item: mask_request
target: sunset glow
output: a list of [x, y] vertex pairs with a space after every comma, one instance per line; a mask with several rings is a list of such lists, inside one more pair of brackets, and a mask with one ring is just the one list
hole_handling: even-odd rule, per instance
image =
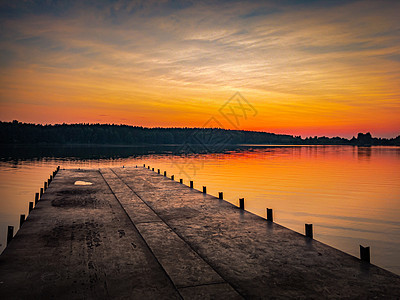
[[400, 134], [400, 24], [398, 17], [400, 1], [281, 1], [261, 2], [212, 1], [208, 2], [130, 1], [2, 1], [0, 5], [0, 120], [42, 123], [108, 123], [170, 127], [175, 126], [200, 127], [214, 115], [226, 129], [233, 127], [220, 116], [219, 109], [236, 92], [240, 92], [257, 111], [256, 116], [249, 116], [240, 122], [240, 129], [255, 130], [306, 136], [322, 135], [351, 137], [359, 132], [371, 132], [374, 136], [393, 137]]

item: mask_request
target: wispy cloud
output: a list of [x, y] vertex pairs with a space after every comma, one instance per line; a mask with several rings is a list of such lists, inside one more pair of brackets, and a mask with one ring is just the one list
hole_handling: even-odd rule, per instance
[[[325, 1], [314, 3], [292, 1], [228, 2], [110, 1], [93, 2], [79, 1], [66, 2], [52, 1], [14, 1], [2, 5], [1, 30], [0, 88], [1, 104], [16, 102], [29, 105], [33, 103], [77, 106], [84, 104], [105, 112], [109, 109], [122, 111], [126, 115], [148, 115], [151, 110], [157, 118], [143, 120], [147, 125], [180, 125], [189, 120], [191, 126], [201, 124], [206, 113], [222, 104], [233, 91], [240, 90], [261, 108], [260, 117], [273, 114], [274, 125], [260, 119], [251, 127], [265, 130], [287, 128], [287, 119], [294, 120], [290, 124], [300, 130], [307, 121], [301, 115], [321, 121], [324, 114], [330, 116], [328, 126], [335, 127], [335, 120], [348, 120], [349, 128], [364, 127], [364, 113], [373, 112], [389, 117], [386, 131], [394, 132], [400, 128], [389, 112], [400, 112], [400, 41], [398, 15], [400, 3], [393, 1]], [[11, 118], [10, 114], [2, 109], [1, 118]], [[191, 115], [189, 119], [169, 112]]]

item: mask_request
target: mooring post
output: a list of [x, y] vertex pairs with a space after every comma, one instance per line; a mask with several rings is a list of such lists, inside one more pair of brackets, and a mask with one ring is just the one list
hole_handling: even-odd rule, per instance
[[370, 263], [370, 247], [363, 247], [361, 244], [360, 247], [360, 259], [363, 261]]
[[20, 217], [20, 229], [25, 220], [25, 214], [21, 214]]
[[50, 183], [53, 179], [53, 176], [51, 174], [49, 180], [50, 178]]
[[152, 171], [154, 171], [154, 168], [152, 168]]
[[239, 205], [240, 209], [244, 210], [244, 198], [239, 198]]
[[44, 182], [44, 192], [47, 188], [47, 182]]
[[219, 192], [219, 199], [221, 199], [222, 201], [223, 197], [223, 192]]
[[205, 193], [207, 193], [206, 188], [206, 186], [203, 186], [203, 193], [207, 194]]
[[160, 174], [160, 169], [158, 169], [158, 174]]
[[267, 209], [267, 221], [273, 222], [273, 210], [268, 208]]
[[145, 167], [145, 164], [143, 164], [143, 167]]
[[134, 167], [137, 168], [137, 165]]
[[174, 175], [171, 175], [171, 180], [174, 180]]
[[39, 193], [36, 193], [35, 196], [35, 205], [38, 203], [39, 199]]
[[148, 169], [150, 169], [150, 166], [148, 166]]
[[190, 181], [190, 188], [193, 188], [193, 181]]
[[9, 244], [13, 237], [14, 227], [12, 226], [8, 226], [7, 237], [7, 245]]
[[164, 172], [164, 176], [166, 177], [167, 176], [167, 172], [165, 170]]
[[29, 214], [33, 209], [33, 202], [29, 202]]
[[48, 179], [47, 181], [47, 185], [49, 188], [50, 183], [50, 179]]
[[180, 179], [180, 183], [183, 184], [183, 179]]
[[305, 224], [305, 236], [310, 238], [313, 239], [313, 224]]
[[44, 189], [43, 191], [43, 188], [40, 188], [40, 199], [42, 197], [43, 193]]

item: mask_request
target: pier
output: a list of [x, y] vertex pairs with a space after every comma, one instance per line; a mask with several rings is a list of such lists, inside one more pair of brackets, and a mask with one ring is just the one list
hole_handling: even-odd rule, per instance
[[35, 204], [26, 219], [21, 217], [21, 226], [0, 257], [0, 294], [2, 299], [48, 299], [215, 299], [292, 298], [394, 298], [400, 298], [400, 277], [390, 272], [313, 239], [311, 224], [307, 224], [307, 235], [302, 235], [273, 222], [272, 210], [268, 210], [268, 220], [246, 211], [244, 198], [237, 207], [223, 200], [223, 191], [216, 197], [208, 194], [205, 186], [190, 180], [188, 187], [178, 178], [148, 166], [119, 168], [58, 170], [46, 184], [39, 195], [35, 195]]

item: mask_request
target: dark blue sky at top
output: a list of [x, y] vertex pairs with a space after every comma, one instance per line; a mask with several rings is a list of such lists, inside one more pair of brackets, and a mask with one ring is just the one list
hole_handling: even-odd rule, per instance
[[[304, 0], [300, 1], [292, 0], [270, 1], [202, 1], [134, 1], [90, 0], [85, 1], [75, 0], [70, 1], [56, 0], [39, 0], [33, 1], [16, 0], [12, 1], [0, 1], [0, 13], [2, 18], [22, 17], [31, 14], [38, 15], [42, 15], [64, 16], [82, 9], [91, 10], [96, 10], [100, 11], [105, 10], [111, 15], [116, 15], [119, 13], [110, 7], [118, 3], [122, 9], [129, 13], [133, 14], [146, 8], [151, 8], [154, 14], [167, 14], [177, 10], [184, 9], [196, 4], [212, 5], [213, 6], [235, 4], [239, 3], [244, 6], [256, 3], [269, 3], [282, 8], [291, 9], [305, 8], [328, 7], [332, 7], [358, 1], [350, 0], [323, 0]], [[247, 17], [257, 16], [272, 13], [267, 9], [256, 10], [251, 13], [244, 16]]]

